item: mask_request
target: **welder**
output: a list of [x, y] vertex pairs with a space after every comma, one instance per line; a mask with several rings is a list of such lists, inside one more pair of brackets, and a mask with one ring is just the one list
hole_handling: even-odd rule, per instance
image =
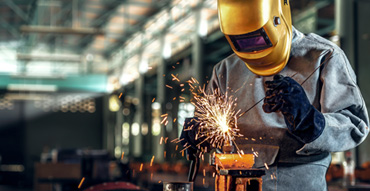
[[[292, 26], [290, 4], [289, 0], [218, 0], [218, 10], [220, 26], [234, 53], [216, 65], [206, 90], [211, 93], [217, 89], [223, 94], [232, 95], [237, 98], [236, 110], [244, 111], [250, 108], [247, 113], [238, 119], [238, 126], [243, 137], [235, 140], [240, 149], [246, 152], [251, 150], [258, 153], [254, 168], [269, 168], [263, 178], [263, 191], [275, 190], [282, 191], [295, 190], [304, 191], [327, 190], [325, 175], [331, 160], [331, 152], [343, 151], [351, 149], [363, 142], [369, 132], [369, 120], [365, 103], [356, 82], [356, 77], [350, 64], [342, 50], [331, 42], [315, 34], [303, 34]], [[193, 126], [191, 131], [182, 131], [182, 144], [193, 145], [188, 149], [189, 157], [194, 156], [197, 151], [197, 146], [202, 140], [195, 137], [199, 124], [188, 119], [183, 128]], [[203, 142], [201, 146], [208, 147], [207, 142]], [[253, 107], [262, 98], [263, 102]]]

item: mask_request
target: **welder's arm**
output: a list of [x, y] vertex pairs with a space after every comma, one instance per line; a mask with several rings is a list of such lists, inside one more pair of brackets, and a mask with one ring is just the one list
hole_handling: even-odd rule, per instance
[[[285, 79], [280, 86], [284, 87], [293, 83], [293, 89], [288, 88], [278, 93], [271, 91], [267, 93], [267, 100], [265, 100], [265, 105], [271, 104], [271, 106], [264, 106], [264, 109], [279, 110], [283, 113], [285, 120], [290, 131], [306, 144], [296, 153], [302, 155], [307, 155], [325, 152], [332, 152], [348, 150], [357, 146], [364, 140], [369, 132], [369, 120], [365, 104], [359, 89], [356, 84], [354, 73], [343, 53], [335, 53], [329, 62], [325, 64], [320, 76], [321, 85], [320, 104], [320, 111], [305, 102], [307, 96], [303, 95], [299, 87], [293, 81]], [[278, 96], [285, 96], [288, 92], [297, 93], [300, 97], [293, 96], [283, 99]], [[286, 104], [286, 108], [282, 108], [285, 102], [295, 98], [300, 101], [293, 102], [294, 105]], [[296, 113], [291, 107], [301, 107]], [[269, 97], [273, 94], [280, 94], [274, 98]], [[295, 131], [300, 129], [304, 131], [296, 133]], [[278, 98], [284, 101], [278, 103]], [[271, 87], [278, 84], [270, 84]], [[287, 113], [293, 111], [289, 114]]]
[[203, 151], [201, 152], [209, 151], [210, 146], [208, 142], [204, 141], [204, 137], [198, 137], [197, 135], [199, 132], [199, 128], [200, 124], [201, 123], [197, 122], [196, 118], [186, 118], [185, 121], [183, 129], [180, 137], [181, 143], [186, 150], [189, 160], [193, 160], [197, 157], [198, 157], [199, 152], [197, 151]]
[[321, 136], [311, 143], [307, 144], [297, 152], [297, 154], [306, 155], [327, 151], [331, 152], [344, 151], [355, 147], [364, 141], [369, 132], [369, 119], [365, 103], [363, 99], [359, 88], [356, 83], [356, 77], [346, 57], [342, 51], [334, 54], [330, 61], [326, 64], [321, 72], [320, 78], [322, 85], [320, 99], [321, 111], [325, 118], [325, 127]]
[[284, 119], [290, 133], [303, 143], [308, 143], [312, 142], [318, 138], [322, 133], [325, 127], [325, 119], [322, 113], [317, 110], [310, 102], [302, 86], [290, 77], [284, 77], [280, 75], [275, 75], [273, 81], [266, 81], [266, 85], [268, 89], [266, 93], [266, 98], [264, 99], [264, 103], [263, 107], [264, 111], [268, 113], [275, 112], [280, 112], [284, 115]]

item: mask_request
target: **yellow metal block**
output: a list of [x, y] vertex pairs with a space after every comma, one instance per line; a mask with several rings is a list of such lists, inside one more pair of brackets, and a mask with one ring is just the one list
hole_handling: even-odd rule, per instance
[[252, 168], [252, 167], [254, 164], [254, 155], [252, 154], [215, 154], [215, 165], [220, 169], [240, 170], [244, 170]]

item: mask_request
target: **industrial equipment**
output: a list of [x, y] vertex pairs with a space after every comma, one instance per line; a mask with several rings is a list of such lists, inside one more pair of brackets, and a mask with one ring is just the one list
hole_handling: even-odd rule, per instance
[[215, 179], [215, 191], [262, 191], [262, 176], [265, 175], [265, 170], [253, 168], [255, 161], [255, 155], [252, 154], [234, 153], [234, 147], [231, 143], [223, 145], [223, 153], [215, 153], [211, 159], [211, 165], [215, 166], [217, 173]]

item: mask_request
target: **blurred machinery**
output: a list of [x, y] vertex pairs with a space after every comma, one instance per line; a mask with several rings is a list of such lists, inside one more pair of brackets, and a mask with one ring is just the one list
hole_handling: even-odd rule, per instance
[[211, 159], [211, 165], [215, 166], [217, 174], [215, 180], [215, 190], [218, 191], [262, 191], [262, 176], [265, 175], [265, 170], [253, 168], [255, 162], [253, 154], [234, 153], [234, 146], [230, 143], [224, 144], [223, 149], [223, 153], [215, 153]]
[[260, 169], [256, 169], [252, 168], [254, 161], [254, 154], [215, 154], [212, 163], [216, 167], [217, 173], [215, 181], [215, 190], [218, 191], [262, 191], [262, 176], [265, 175], [265, 171]]
[[[211, 159], [211, 165], [215, 167], [216, 171], [215, 180], [215, 191], [262, 191], [262, 178], [265, 174], [265, 170], [261, 169], [253, 168], [255, 161], [254, 154], [234, 153], [234, 147], [230, 141], [230, 143], [225, 141], [225, 143], [222, 149], [222, 153], [214, 153]], [[199, 158], [195, 157], [192, 161], [190, 166], [188, 179], [190, 183], [195, 181], [196, 175], [198, 171], [199, 167]], [[178, 190], [180, 189], [166, 189], [164, 184], [164, 191], [169, 191]], [[184, 189], [187, 191], [191, 191], [193, 189]]]

